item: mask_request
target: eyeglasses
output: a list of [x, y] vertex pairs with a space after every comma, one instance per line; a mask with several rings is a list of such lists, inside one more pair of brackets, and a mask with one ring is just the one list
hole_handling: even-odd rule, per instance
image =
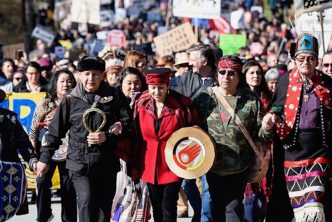
[[19, 81], [23, 79], [23, 77], [18, 77], [14, 78], [16, 81]]
[[312, 63], [317, 60], [316, 59], [316, 58], [312, 56], [307, 56], [309, 57], [298, 57], [294, 58], [299, 62], [302, 63], [306, 60], [308, 63]]
[[325, 68], [328, 68], [330, 65], [332, 68], [332, 63], [325, 63], [321, 65]]
[[223, 76], [227, 73], [229, 76], [235, 76], [233, 75], [237, 74], [237, 72], [232, 70], [219, 70], [218, 73]]

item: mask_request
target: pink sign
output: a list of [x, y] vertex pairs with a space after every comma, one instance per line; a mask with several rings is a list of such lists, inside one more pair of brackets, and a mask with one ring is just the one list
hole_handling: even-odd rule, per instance
[[124, 47], [126, 43], [126, 37], [123, 31], [119, 30], [113, 30], [109, 32], [107, 37], [107, 41], [109, 45], [114, 47], [119, 48]]

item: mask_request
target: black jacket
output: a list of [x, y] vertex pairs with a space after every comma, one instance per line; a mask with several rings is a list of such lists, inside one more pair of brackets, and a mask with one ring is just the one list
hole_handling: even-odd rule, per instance
[[[30, 92], [27, 87], [26, 85], [27, 81], [28, 80], [24, 81], [23, 81], [18, 84], [18, 85], [13, 88], [13, 92]], [[40, 88], [41, 86], [40, 92], [45, 92], [47, 87], [47, 80], [45, 80], [45, 79], [41, 77], [40, 80]]]
[[[107, 134], [107, 140], [103, 144], [88, 146], [87, 139], [88, 131], [83, 124], [83, 113], [88, 109], [92, 107], [101, 109], [106, 115], [107, 120], [105, 125], [101, 131], [108, 132], [111, 125], [118, 121], [121, 121], [123, 129], [122, 135], [126, 135], [132, 128], [127, 101], [123, 94], [118, 89], [111, 87], [106, 83], [102, 82], [100, 87], [94, 99], [93, 105], [85, 98], [85, 91], [82, 84], [78, 84], [71, 93], [71, 102], [67, 105], [67, 100], [63, 99], [58, 107], [54, 116], [49, 126], [49, 129], [42, 142], [40, 161], [45, 163], [49, 162], [55, 150], [61, 143], [61, 138], [64, 138], [67, 131], [69, 130], [69, 136], [66, 167], [70, 170], [76, 172], [88, 170], [92, 166], [96, 164], [104, 166], [110, 166], [113, 170], [118, 170], [119, 162], [115, 154], [115, 144], [117, 137], [113, 135]], [[88, 122], [94, 131], [102, 121], [101, 115], [94, 112], [89, 114]]]
[[20, 162], [17, 151], [21, 154], [24, 160], [32, 167], [32, 164], [37, 160], [36, 155], [33, 151], [33, 148], [30, 142], [29, 138], [27, 134], [24, 130], [22, 126], [17, 119], [17, 114], [11, 111], [6, 109], [0, 108], [0, 136], [2, 144], [0, 147], [0, 160], [5, 161], [16, 162]]

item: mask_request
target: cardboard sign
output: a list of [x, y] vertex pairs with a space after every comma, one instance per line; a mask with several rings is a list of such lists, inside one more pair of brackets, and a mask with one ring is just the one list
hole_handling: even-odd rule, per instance
[[246, 45], [246, 37], [245, 35], [237, 34], [223, 34], [219, 36], [219, 47], [223, 50], [223, 54], [226, 55], [232, 55], [236, 54], [239, 48], [247, 46]]
[[179, 17], [200, 18], [212, 19], [217, 18], [220, 16], [221, 10], [220, 12], [221, 6], [221, 1], [211, 0], [207, 0], [203, 1], [199, 0], [174, 0], [173, 3], [173, 15]]
[[32, 36], [38, 39], [40, 39], [49, 44], [51, 44], [53, 41], [55, 37], [55, 33], [52, 31], [45, 28], [41, 26], [37, 25], [34, 29], [32, 33]]
[[125, 46], [126, 44], [126, 37], [123, 31], [119, 30], [113, 30], [109, 32], [107, 37], [107, 41], [109, 45], [109, 46], [113, 46], [117, 48], [120, 48]]
[[165, 33], [154, 38], [153, 40], [156, 46], [157, 51], [160, 56], [169, 55], [170, 55], [174, 52], [178, 52], [183, 50], [187, 50], [191, 45], [197, 42], [194, 32], [192, 31], [192, 27], [189, 23], [185, 23], [185, 24], [179, 26]]

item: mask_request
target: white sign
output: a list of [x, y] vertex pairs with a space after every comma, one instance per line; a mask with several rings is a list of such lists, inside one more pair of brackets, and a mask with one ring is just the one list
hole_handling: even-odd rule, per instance
[[[325, 9], [327, 9], [332, 8], [332, 0], [296, 0], [294, 1], [295, 13], [295, 17], [299, 17], [300, 16], [304, 13], [306, 13], [318, 11], [322, 11]], [[330, 15], [329, 15], [330, 17], [332, 16]]]
[[322, 37], [322, 33], [321, 24], [318, 18], [319, 16], [319, 12], [316, 12], [304, 13], [297, 17], [295, 21], [295, 28], [297, 33], [300, 34], [305, 33], [309, 33], [313, 35], [318, 38], [320, 47], [319, 50], [319, 57], [323, 56], [324, 51], [322, 42], [324, 37], [325, 48], [325, 52], [328, 48], [331, 37], [332, 31], [332, 8], [330, 8], [323, 11], [323, 39]]
[[221, 0], [174, 0], [173, 3], [173, 15], [179, 17], [200, 18], [212, 19], [219, 18], [220, 16], [221, 4]]
[[86, 23], [98, 25], [100, 24], [100, 1], [98, 0], [72, 0], [71, 14], [72, 20], [73, 22], [82, 23]]
[[41, 26], [36, 26], [33, 31], [32, 34], [33, 37], [40, 39], [47, 43], [51, 44], [53, 41], [55, 37], [55, 33]]
[[114, 18], [113, 12], [110, 10], [103, 10], [101, 11], [100, 12], [100, 27], [106, 27], [110, 26], [113, 22]]

